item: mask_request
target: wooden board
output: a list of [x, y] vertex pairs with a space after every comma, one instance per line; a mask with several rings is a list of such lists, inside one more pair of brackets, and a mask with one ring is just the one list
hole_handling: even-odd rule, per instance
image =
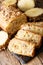
[[[0, 65], [43, 65], [43, 49], [40, 50], [42, 51], [31, 60], [27, 62], [29, 63], [21, 64], [19, 60], [7, 50], [3, 51], [0, 52]], [[21, 62], [24, 61], [23, 59]]]
[[0, 54], [0, 65], [20, 65], [19, 61], [13, 56], [11, 55], [9, 51], [5, 50], [6, 51], [1, 51]]

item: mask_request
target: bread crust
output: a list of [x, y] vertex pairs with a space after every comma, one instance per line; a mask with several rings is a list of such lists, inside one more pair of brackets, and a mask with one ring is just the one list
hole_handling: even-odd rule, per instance
[[0, 21], [1, 19], [0, 23], [0, 27], [5, 31], [11, 34], [14, 34], [18, 29], [19, 31], [20, 27], [22, 24], [27, 22], [27, 19], [24, 13], [21, 12], [13, 6], [11, 6], [7, 7], [3, 6], [1, 11], [0, 12]]

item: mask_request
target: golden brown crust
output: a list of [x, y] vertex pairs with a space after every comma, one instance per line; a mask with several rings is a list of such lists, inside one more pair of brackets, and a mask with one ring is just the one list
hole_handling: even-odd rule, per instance
[[[0, 21], [1, 19], [0, 24], [1, 28], [5, 31], [11, 34], [15, 33], [20, 27], [20, 25], [27, 22], [27, 19], [24, 13], [21, 12], [13, 6], [11, 6], [7, 7], [3, 6], [1, 11], [0, 12]], [[2, 17], [1, 18], [1, 16], [2, 16]]]

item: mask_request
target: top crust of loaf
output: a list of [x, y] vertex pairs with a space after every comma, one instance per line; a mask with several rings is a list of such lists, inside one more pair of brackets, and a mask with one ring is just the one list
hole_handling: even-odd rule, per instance
[[[0, 18], [1, 22], [0, 20], [0, 25], [3, 30], [8, 32], [9, 33], [13, 34], [14, 33], [19, 29], [20, 25], [27, 22], [27, 20], [25, 14], [19, 11], [20, 10], [13, 7], [15, 6], [11, 6], [7, 7], [3, 6], [1, 11], [0, 12]], [[18, 24], [18, 25], [17, 26], [17, 24]]]
[[7, 6], [2, 6], [2, 10], [0, 12], [0, 16], [3, 16], [3, 20], [7, 21], [5, 22], [8, 23], [13, 20], [17, 17], [21, 15], [22, 13], [18, 10], [20, 9], [17, 9], [13, 6], [5, 7]]

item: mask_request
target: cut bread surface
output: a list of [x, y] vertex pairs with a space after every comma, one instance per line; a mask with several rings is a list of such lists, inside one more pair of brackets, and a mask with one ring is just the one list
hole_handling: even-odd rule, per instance
[[27, 24], [29, 23], [23, 25], [22, 24], [21, 29], [27, 30], [31, 30], [30, 31], [34, 32], [43, 36], [43, 27], [32, 24]]
[[9, 51], [20, 55], [28, 56], [33, 57], [35, 53], [35, 44], [31, 42], [22, 41], [22, 40], [15, 38], [13, 38], [9, 43], [8, 47]]
[[42, 36], [33, 32], [25, 30], [19, 30], [16, 35], [15, 37], [19, 39], [27, 41], [31, 41], [35, 43], [36, 47], [36, 48], [40, 47], [42, 39]]
[[43, 21], [39, 21], [41, 22], [32, 22], [32, 24], [43, 27]]

